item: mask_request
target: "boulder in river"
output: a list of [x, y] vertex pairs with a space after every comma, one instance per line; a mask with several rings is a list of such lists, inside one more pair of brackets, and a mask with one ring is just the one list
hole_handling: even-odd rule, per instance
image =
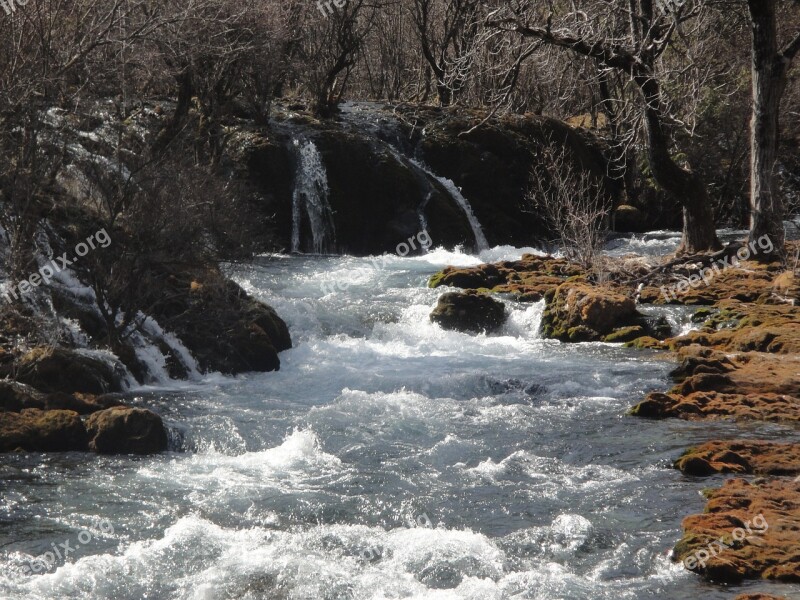
[[451, 292], [440, 297], [437, 306], [431, 314], [430, 319], [445, 329], [474, 333], [488, 333], [498, 330], [505, 322], [507, 317], [504, 304], [488, 296], [474, 292], [461, 293]]
[[66, 410], [73, 411], [81, 415], [87, 415], [100, 410], [122, 405], [121, 401], [112, 395], [97, 396], [89, 394], [67, 394], [60, 392], [49, 394], [42, 393], [31, 386], [18, 382], [4, 379], [0, 384], [0, 411], [15, 412], [33, 408], [43, 410]]
[[166, 430], [160, 416], [146, 409], [123, 407], [116, 407], [91, 414], [85, 423], [90, 438], [89, 449], [102, 454], [137, 454], [142, 455], [159, 453], [167, 449], [168, 440]]
[[[542, 328], [545, 336], [567, 342], [596, 341], [620, 329], [639, 325], [643, 316], [638, 313], [634, 300], [611, 289], [593, 286], [579, 281], [569, 281], [546, 294], [547, 306], [542, 319]], [[647, 332], [641, 331], [642, 336]]]
[[87, 432], [78, 414], [74, 411], [60, 410], [43, 411], [38, 409], [26, 409], [20, 412], [0, 412], [0, 452], [8, 452], [18, 450], [34, 452], [86, 451], [88, 442]]
[[14, 364], [15, 377], [18, 381], [32, 386], [41, 391], [51, 393], [60, 392], [68, 394], [77, 393], [100, 394], [123, 391], [123, 373], [106, 362], [83, 353], [65, 348], [38, 347], [23, 356]]

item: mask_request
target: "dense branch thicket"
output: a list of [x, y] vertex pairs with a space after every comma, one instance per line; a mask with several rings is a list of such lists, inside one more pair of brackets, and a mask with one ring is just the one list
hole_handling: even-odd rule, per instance
[[[54, 0], [18, 6], [13, 14], [0, 14], [0, 127], [2, 223], [16, 249], [14, 269], [25, 269], [25, 244], [45, 211], [62, 167], [58, 154], [41, 152], [42, 120], [54, 106], [72, 112], [101, 97], [122, 122], [147, 100], [170, 99], [168, 119], [141, 158], [151, 169], [189, 151], [194, 167], [216, 169], [221, 158], [227, 120], [234, 114], [266, 125], [275, 99], [304, 106], [321, 117], [332, 117], [343, 98], [484, 109], [490, 116], [504, 112], [547, 114], [596, 130], [609, 144], [609, 173], [623, 182], [627, 203], [668, 216], [685, 212], [685, 251], [716, 248], [713, 224], [745, 224], [754, 213], [757, 232], [772, 231], [792, 201], [796, 162], [783, 155], [800, 141], [800, 87], [790, 65], [800, 43], [800, 3], [794, 0], [688, 0], [678, 2], [579, 0], [543, 2], [528, 0], [285, 0]], [[766, 35], [750, 38], [754, 27]], [[753, 105], [759, 122], [752, 129]]]

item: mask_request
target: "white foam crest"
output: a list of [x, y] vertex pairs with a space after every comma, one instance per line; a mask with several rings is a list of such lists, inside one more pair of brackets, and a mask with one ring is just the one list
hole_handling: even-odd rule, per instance
[[540, 331], [542, 318], [545, 307], [545, 300], [526, 305], [521, 308], [515, 305], [507, 306], [509, 315], [508, 320], [504, 326], [502, 332], [510, 336], [534, 340], [541, 339], [541, 335]]
[[260, 451], [230, 455], [218, 453], [215, 448], [209, 448], [205, 453], [173, 459], [170, 463], [143, 467], [140, 471], [141, 475], [150, 479], [163, 480], [165, 485], [184, 487], [191, 491], [192, 499], [201, 506], [218, 501], [228, 505], [233, 498], [249, 497], [252, 491], [277, 488], [298, 489], [307, 481], [319, 476], [340, 472], [343, 466], [339, 458], [323, 451], [317, 435], [310, 429], [295, 429], [279, 446]]

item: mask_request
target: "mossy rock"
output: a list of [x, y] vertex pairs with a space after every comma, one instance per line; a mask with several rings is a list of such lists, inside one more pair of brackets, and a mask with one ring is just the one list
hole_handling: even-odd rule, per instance
[[645, 335], [645, 329], [639, 325], [630, 326], [617, 329], [613, 332], [603, 338], [603, 341], [609, 343], [623, 343], [630, 342]]
[[474, 292], [462, 293], [453, 292], [445, 294], [440, 298], [436, 307], [430, 316], [431, 321], [438, 324], [445, 329], [473, 333], [489, 333], [497, 330], [505, 323], [507, 316], [504, 304], [488, 296]]

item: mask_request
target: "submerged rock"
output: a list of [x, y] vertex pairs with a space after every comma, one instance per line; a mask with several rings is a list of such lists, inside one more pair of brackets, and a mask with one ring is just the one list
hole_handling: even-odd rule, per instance
[[31, 452], [49, 452], [86, 451], [88, 447], [88, 437], [86, 429], [78, 414], [74, 411], [62, 410], [43, 411], [38, 409], [26, 409], [19, 412], [0, 412], [0, 452], [20, 450]]
[[159, 453], [167, 449], [168, 440], [166, 430], [160, 416], [148, 410], [128, 407], [117, 407], [94, 413], [85, 421], [89, 437], [89, 449], [95, 452], [103, 454], [137, 454], [142, 455]]
[[431, 321], [446, 329], [472, 333], [490, 333], [500, 328], [505, 322], [507, 317], [504, 304], [488, 296], [472, 292], [463, 293], [451, 292], [440, 297], [437, 306], [430, 316]]

